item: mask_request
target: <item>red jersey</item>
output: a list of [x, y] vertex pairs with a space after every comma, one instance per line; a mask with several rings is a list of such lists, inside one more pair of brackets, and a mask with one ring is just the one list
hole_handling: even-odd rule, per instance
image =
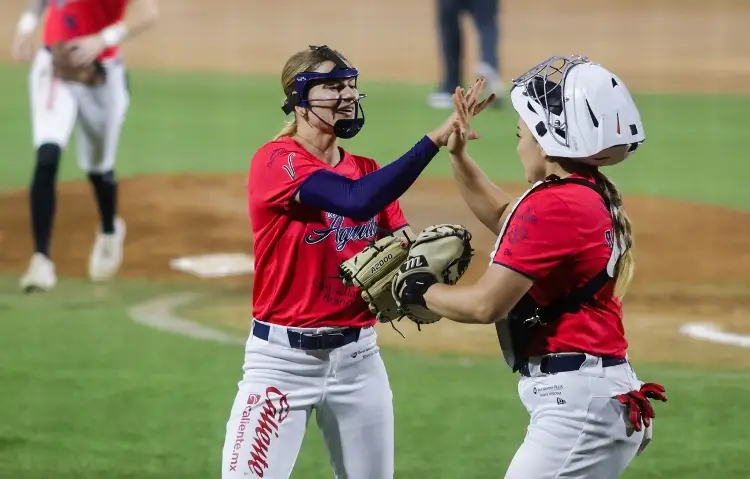
[[334, 168], [316, 158], [292, 138], [283, 138], [268, 143], [259, 149], [251, 160], [248, 185], [248, 205], [254, 240], [255, 269], [253, 291], [253, 316], [259, 320], [291, 327], [364, 327], [373, 325], [376, 321], [357, 289], [345, 286], [338, 276], [338, 265], [366, 247], [372, 241], [407, 224], [397, 200], [384, 210], [367, 222], [356, 221], [300, 204], [293, 200], [303, 182], [313, 173], [320, 170], [328, 170], [352, 179], [357, 179], [377, 169], [377, 163], [372, 159], [352, 155], [341, 149], [343, 157]]
[[[544, 187], [523, 199], [516, 208], [501, 240], [493, 253], [492, 261], [525, 275], [535, 282], [528, 293], [538, 304], [545, 306], [574, 288], [583, 286], [606, 267], [612, 254], [613, 228], [612, 218], [601, 197], [595, 190], [575, 183], [565, 183]], [[538, 325], [526, 355], [530, 356], [567, 352], [585, 352], [593, 355], [625, 357], [627, 347], [622, 320], [622, 304], [614, 295], [615, 280], [611, 280], [596, 294], [594, 306], [584, 305], [578, 313], [565, 313], [560, 320], [548, 325]]]
[[[44, 26], [43, 39], [45, 45], [50, 46], [55, 43], [70, 40], [75, 38], [97, 33], [109, 26], [123, 20], [128, 0], [50, 0], [47, 9], [47, 15]], [[102, 60], [117, 56], [120, 48], [116, 46], [105, 49], [98, 58]]]

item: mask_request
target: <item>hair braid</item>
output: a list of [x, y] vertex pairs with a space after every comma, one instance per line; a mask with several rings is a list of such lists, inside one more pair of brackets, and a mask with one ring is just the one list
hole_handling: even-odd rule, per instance
[[595, 182], [601, 189], [611, 206], [612, 211], [614, 234], [616, 243], [624, 245], [625, 251], [617, 263], [615, 272], [616, 278], [615, 291], [615, 295], [621, 298], [625, 295], [627, 289], [633, 278], [635, 266], [635, 260], [632, 248], [633, 244], [632, 226], [629, 218], [623, 207], [622, 197], [620, 192], [616, 185], [597, 169], [594, 173]]

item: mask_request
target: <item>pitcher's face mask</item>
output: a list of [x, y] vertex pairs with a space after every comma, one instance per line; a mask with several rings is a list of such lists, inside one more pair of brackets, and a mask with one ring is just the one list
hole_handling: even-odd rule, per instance
[[[333, 63], [334, 67], [328, 72], [300, 72], [295, 77], [295, 90], [288, 94], [282, 109], [286, 115], [292, 113], [297, 106], [307, 109], [321, 121], [332, 128], [336, 137], [346, 139], [354, 137], [363, 128], [365, 121], [365, 116], [360, 101], [367, 96], [359, 93], [357, 89], [358, 69], [348, 66], [345, 60], [327, 46], [311, 47], [317, 54]], [[330, 108], [333, 124], [323, 119], [315, 112], [313, 107]], [[315, 94], [316, 98], [309, 98], [310, 90], [317, 85], [321, 85], [320, 94]]]

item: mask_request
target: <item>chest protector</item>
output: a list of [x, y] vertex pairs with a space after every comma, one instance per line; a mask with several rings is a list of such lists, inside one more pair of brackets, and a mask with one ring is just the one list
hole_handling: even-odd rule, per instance
[[[614, 277], [617, 263], [625, 251], [625, 245], [613, 236], [611, 240], [612, 252], [606, 267], [582, 286], [574, 288], [564, 295], [543, 306], [539, 305], [527, 292], [511, 310], [506, 317], [495, 323], [498, 337], [505, 361], [516, 373], [528, 359], [525, 354], [538, 327], [558, 322], [564, 314], [578, 312], [584, 304], [593, 304], [595, 295]], [[505, 221], [498, 237], [495, 248], [489, 260], [492, 261], [512, 219], [523, 201], [529, 196], [545, 189], [571, 183], [587, 187], [598, 193], [614, 220], [616, 213], [599, 187], [590, 181], [579, 178], [562, 178], [552, 175], [536, 183], [523, 194]]]

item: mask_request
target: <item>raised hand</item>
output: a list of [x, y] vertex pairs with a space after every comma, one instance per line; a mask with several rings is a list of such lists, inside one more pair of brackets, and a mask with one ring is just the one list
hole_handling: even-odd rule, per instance
[[[468, 90], [464, 91], [462, 87], [457, 87], [454, 96], [459, 95], [465, 98], [466, 103], [465, 114], [468, 119], [479, 114], [495, 99], [495, 95], [491, 94], [488, 98], [480, 102], [479, 99], [486, 85], [486, 80], [481, 78]], [[450, 137], [454, 132], [454, 124], [458, 119], [458, 110], [456, 109], [443, 124], [429, 135], [438, 146], [447, 146]], [[467, 140], [475, 139], [474, 134], [470, 133], [467, 136]]]
[[483, 101], [479, 101], [480, 96], [486, 85], [486, 80], [480, 79], [470, 91], [464, 92], [462, 88], [458, 87], [452, 97], [455, 110], [451, 133], [446, 144], [451, 154], [456, 155], [462, 154], [465, 150], [468, 141], [480, 138], [478, 133], [471, 130], [470, 125], [471, 119], [485, 109], [495, 98], [495, 93], [491, 94], [488, 98]]

